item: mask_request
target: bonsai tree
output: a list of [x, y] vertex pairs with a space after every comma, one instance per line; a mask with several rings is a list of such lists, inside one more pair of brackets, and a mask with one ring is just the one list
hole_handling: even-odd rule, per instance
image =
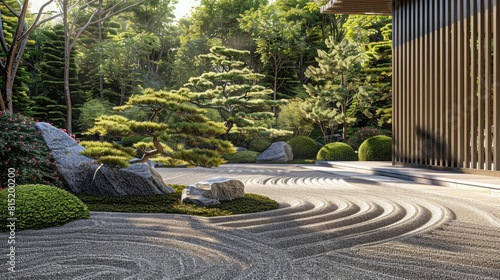
[[212, 47], [209, 54], [199, 56], [211, 62], [212, 71], [204, 73], [200, 76], [191, 78], [187, 84], [179, 91], [189, 98], [190, 102], [200, 108], [208, 108], [215, 109], [218, 113], [225, 127], [225, 139], [228, 139], [228, 135], [234, 128], [240, 132], [255, 132], [259, 130], [267, 130], [263, 127], [255, 127], [254, 121], [273, 118], [274, 116], [271, 110], [271, 106], [276, 106], [284, 102], [271, 100], [271, 95], [273, 91], [257, 84], [265, 76], [254, 72], [246, 67], [245, 58], [249, 55], [249, 51], [242, 51], [218, 46], [220, 47]]
[[[96, 119], [94, 127], [89, 130], [87, 134], [99, 134], [103, 136], [119, 138], [136, 135], [147, 137], [134, 145], [140, 158], [135, 161], [143, 163], [150, 159], [167, 164], [173, 164], [181, 162], [206, 167], [217, 166], [224, 162], [221, 155], [235, 152], [232, 143], [215, 138], [224, 133], [225, 129], [223, 125], [214, 122], [205, 117], [205, 110], [196, 107], [188, 103], [188, 99], [174, 92], [147, 89], [141, 94], [132, 96], [124, 106], [112, 108], [117, 111], [124, 111], [134, 109], [148, 112], [150, 118], [145, 121], [132, 120], [120, 115], [102, 116]], [[126, 167], [135, 154], [135, 150], [116, 144], [97, 142], [81, 143], [86, 149], [82, 154], [97, 159], [100, 163]]]

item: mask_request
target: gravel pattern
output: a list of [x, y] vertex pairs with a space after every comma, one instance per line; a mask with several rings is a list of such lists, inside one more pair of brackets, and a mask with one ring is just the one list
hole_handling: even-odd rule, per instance
[[[406, 185], [397, 180], [386, 183], [365, 180], [311, 168], [287, 165], [225, 165], [217, 168], [159, 169], [165, 181], [172, 184], [189, 184], [208, 178], [221, 176], [238, 179], [245, 182], [245, 191], [266, 195], [280, 202], [280, 209], [261, 213], [210, 218], [168, 214], [138, 214], [91, 212], [91, 219], [75, 221], [56, 228], [23, 231], [16, 233], [16, 273], [8, 273], [6, 263], [0, 271], [0, 279], [260, 279], [500, 279], [500, 199], [490, 196], [472, 198], [466, 191], [450, 193], [444, 188], [414, 184]], [[2, 258], [6, 261], [7, 247], [7, 234], [1, 233], [0, 238], [4, 240]]]

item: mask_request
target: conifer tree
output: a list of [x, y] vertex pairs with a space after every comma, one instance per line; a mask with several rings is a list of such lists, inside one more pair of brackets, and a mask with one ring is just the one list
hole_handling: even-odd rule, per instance
[[[65, 127], [66, 123], [66, 107], [64, 93], [64, 30], [62, 24], [58, 24], [42, 30], [42, 35], [38, 37], [42, 54], [41, 61], [37, 62], [37, 71], [40, 78], [36, 91], [37, 93], [33, 98], [36, 102], [35, 112], [34, 117], [52, 123], [57, 127]], [[79, 82], [77, 78], [77, 72], [75, 60], [76, 49], [71, 56], [70, 81], [73, 103], [76, 107], [85, 102], [86, 97], [79, 88]]]
[[[188, 103], [188, 99], [174, 92], [146, 89], [142, 94], [132, 96], [124, 106], [117, 107], [113, 110], [124, 111], [137, 108], [149, 113], [149, 121], [138, 121], [129, 119], [120, 115], [102, 116], [97, 119], [94, 127], [89, 130], [88, 134], [97, 134], [110, 137], [122, 137], [136, 135], [148, 137], [135, 145], [141, 156], [139, 162], [145, 162], [150, 159], [167, 164], [174, 164], [182, 161], [192, 165], [207, 167], [217, 166], [223, 163], [222, 154], [235, 152], [232, 143], [215, 138], [226, 130], [223, 126], [207, 119], [204, 115], [205, 111]], [[101, 163], [125, 167], [132, 158], [130, 151], [119, 146], [106, 143], [93, 143], [82, 143], [87, 148], [84, 155], [98, 159]]]
[[256, 120], [268, 119], [274, 116], [271, 110], [271, 106], [276, 106], [283, 103], [279, 101], [271, 100], [270, 96], [274, 91], [256, 84], [266, 76], [254, 72], [247, 68], [247, 64], [244, 59], [249, 56], [249, 51], [242, 51], [219, 46], [211, 48], [210, 54], [199, 56], [210, 61], [212, 66], [212, 71], [203, 73], [201, 76], [191, 78], [187, 84], [179, 92], [189, 98], [190, 102], [201, 108], [209, 108], [217, 110], [225, 127], [225, 139], [228, 139], [228, 134], [233, 130], [249, 133], [265, 130], [265, 128], [254, 126]]
[[331, 37], [325, 41], [329, 51], [318, 50], [318, 55], [316, 59], [319, 65], [315, 67], [311, 66], [307, 69], [306, 74], [314, 82], [305, 85], [306, 90], [310, 96], [311, 107], [309, 113], [312, 119], [316, 122], [320, 124], [325, 140], [327, 143], [328, 129], [334, 124], [341, 125], [343, 139], [346, 140], [347, 126], [356, 121], [356, 112], [361, 111], [369, 115], [368, 107], [371, 102], [371, 97], [368, 93], [369, 87], [361, 80], [362, 63], [364, 59], [364, 55], [359, 50], [358, 46], [345, 40], [339, 43], [335, 42]]

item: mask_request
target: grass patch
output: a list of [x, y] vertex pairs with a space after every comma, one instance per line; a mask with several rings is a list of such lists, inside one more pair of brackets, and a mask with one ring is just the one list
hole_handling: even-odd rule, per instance
[[87, 205], [90, 211], [118, 212], [141, 213], [166, 213], [195, 215], [208, 217], [217, 216], [224, 216], [265, 211], [277, 209], [279, 205], [276, 201], [264, 196], [247, 193], [243, 198], [239, 198], [232, 201], [223, 201], [220, 205], [205, 207], [181, 203], [181, 193], [185, 186], [177, 185], [169, 185], [176, 190], [177, 193], [160, 195], [134, 196], [108, 197], [104, 197], [81, 194], [76, 195], [80, 200]]

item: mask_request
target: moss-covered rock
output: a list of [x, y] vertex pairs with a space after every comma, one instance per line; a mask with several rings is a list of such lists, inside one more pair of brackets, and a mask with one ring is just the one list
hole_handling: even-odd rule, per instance
[[317, 160], [340, 161], [357, 161], [358, 159], [357, 155], [352, 147], [347, 144], [340, 142], [334, 142], [326, 145], [320, 149], [317, 155]]
[[[89, 218], [90, 213], [88, 207], [81, 201], [77, 197], [66, 191], [53, 186], [33, 184], [35, 185], [19, 185], [15, 188], [15, 192], [5, 189], [0, 192], [0, 218], [2, 222], [1, 231], [9, 231], [7, 218], [17, 218], [15, 225], [16, 230], [31, 229], [37, 229], [60, 225], [76, 219]], [[14, 194], [15, 193], [15, 208], [8, 209], [8, 202], [13, 202]]]
[[379, 136], [374, 136], [367, 139], [362, 143], [359, 149], [359, 161], [388, 161], [392, 160], [392, 138], [387, 136], [381, 135], [377, 135]]
[[319, 147], [314, 140], [308, 137], [304, 136], [299, 136], [291, 139], [287, 142], [292, 148], [293, 154], [295, 159], [311, 159], [315, 158], [320, 148]]

